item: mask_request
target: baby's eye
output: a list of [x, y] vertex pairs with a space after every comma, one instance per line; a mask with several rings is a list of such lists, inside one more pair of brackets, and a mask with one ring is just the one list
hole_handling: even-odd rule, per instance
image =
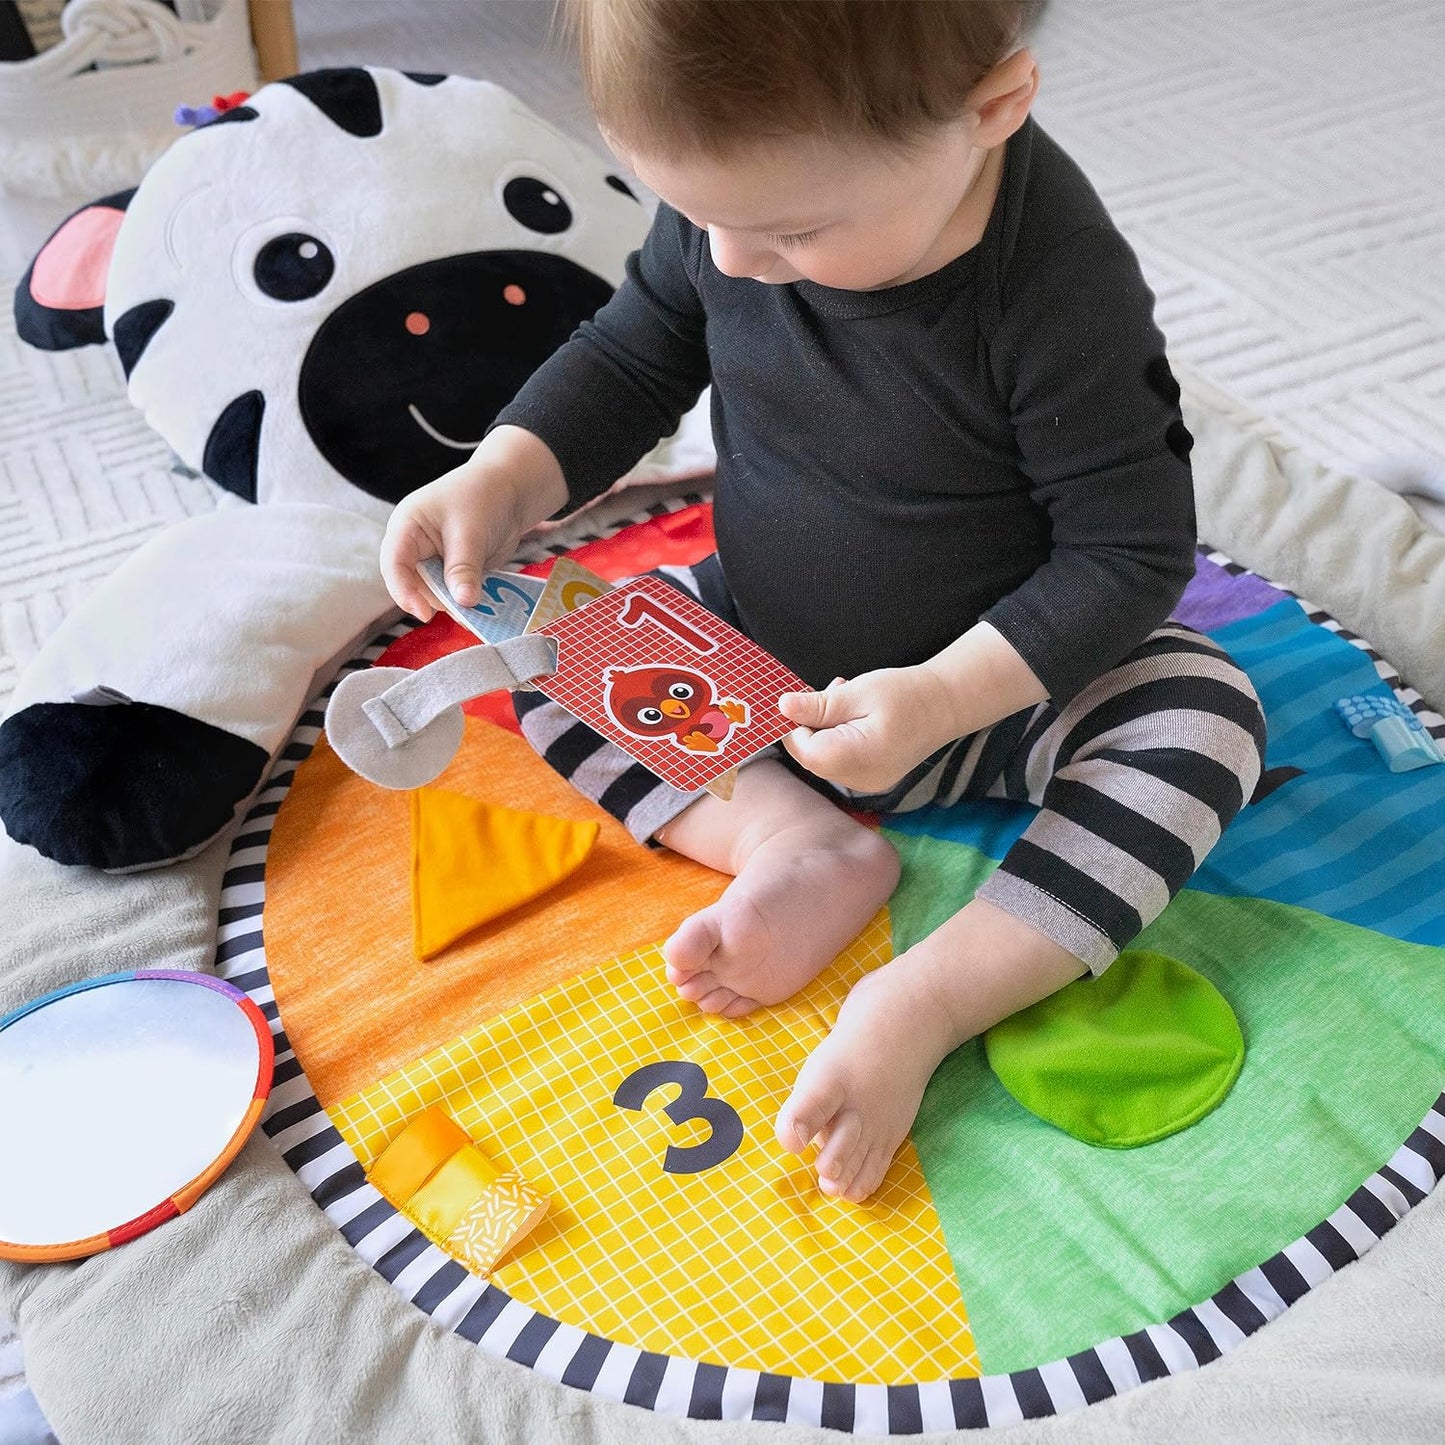
[[820, 228], [809, 231], [789, 234], [769, 234], [766, 239], [776, 247], [784, 250], [794, 248], [808, 243], [820, 234]]

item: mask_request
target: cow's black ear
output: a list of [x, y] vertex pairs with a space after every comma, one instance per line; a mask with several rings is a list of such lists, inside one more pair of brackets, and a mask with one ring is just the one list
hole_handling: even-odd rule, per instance
[[364, 138], [377, 136], [382, 128], [381, 102], [375, 81], [365, 69], [355, 67], [317, 70], [288, 78], [284, 82], [302, 93], [337, 125], [352, 134]]
[[40, 349], [58, 351], [106, 341], [103, 319], [104, 293], [115, 238], [136, 188], [127, 189], [86, 205], [67, 218], [45, 242], [17, 286], [14, 299], [16, 330], [21, 339]]

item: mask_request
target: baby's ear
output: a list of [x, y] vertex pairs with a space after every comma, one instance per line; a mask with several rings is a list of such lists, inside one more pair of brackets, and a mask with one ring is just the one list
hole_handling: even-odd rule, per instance
[[17, 331], [21, 339], [40, 349], [57, 351], [106, 341], [103, 314], [107, 278], [116, 238], [135, 187], [84, 206], [60, 225], [40, 250], [16, 288], [14, 308]]
[[976, 144], [989, 148], [1003, 143], [1025, 123], [1038, 90], [1039, 78], [1037, 63], [1032, 51], [1022, 45], [993, 66], [975, 85], [969, 96], [969, 108], [977, 112], [980, 124]]

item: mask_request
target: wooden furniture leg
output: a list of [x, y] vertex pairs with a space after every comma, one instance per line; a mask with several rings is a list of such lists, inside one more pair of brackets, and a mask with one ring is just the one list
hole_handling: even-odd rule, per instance
[[251, 30], [263, 83], [295, 74], [299, 68], [292, 0], [248, 0]]

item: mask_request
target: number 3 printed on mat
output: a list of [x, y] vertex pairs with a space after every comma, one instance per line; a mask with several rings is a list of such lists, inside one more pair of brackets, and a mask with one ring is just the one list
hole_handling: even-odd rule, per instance
[[663, 1170], [671, 1174], [694, 1174], [723, 1163], [739, 1149], [744, 1136], [744, 1127], [737, 1111], [721, 1099], [707, 1096], [708, 1078], [702, 1067], [690, 1061], [661, 1060], [636, 1069], [620, 1083], [611, 1102], [620, 1107], [640, 1111], [649, 1095], [659, 1088], [670, 1084], [681, 1087], [681, 1094], [663, 1109], [673, 1124], [680, 1125], [700, 1117], [711, 1126], [710, 1137], [695, 1145], [681, 1147], [669, 1145], [664, 1153]]

